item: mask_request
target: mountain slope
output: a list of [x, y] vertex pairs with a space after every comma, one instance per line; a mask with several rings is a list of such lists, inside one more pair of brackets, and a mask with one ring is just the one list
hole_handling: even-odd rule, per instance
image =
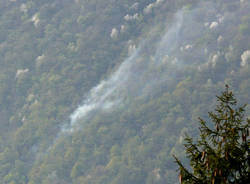
[[242, 103], [249, 103], [250, 31], [250, 3], [246, 1], [213, 0], [203, 2], [178, 0], [116, 1], [112, 0], [104, 1], [75, 0], [71, 2], [58, 0], [48, 1], [8, 1], [0, 0], [0, 127], [0, 183], [77, 183], [109, 183], [116, 184], [173, 183], [177, 182], [176, 166], [173, 162], [172, 153], [180, 158], [184, 157], [182, 142], [185, 132], [196, 137], [197, 117], [207, 117], [206, 113], [212, 109], [215, 103], [215, 97], [228, 83]]

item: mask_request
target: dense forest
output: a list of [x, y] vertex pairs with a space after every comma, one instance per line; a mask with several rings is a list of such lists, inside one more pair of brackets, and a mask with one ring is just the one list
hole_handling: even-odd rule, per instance
[[[208, 118], [207, 112], [213, 110], [216, 104], [215, 95], [224, 89], [225, 84], [229, 85], [238, 99], [239, 104], [250, 104], [250, 0], [244, 0], [89, 0], [0, 0], [0, 184], [150, 184], [178, 184], [177, 166], [172, 155], [176, 155], [180, 160], [185, 160], [183, 140], [186, 133], [193, 137], [198, 135], [198, 117]], [[246, 107], [246, 117], [250, 117], [250, 107]]]

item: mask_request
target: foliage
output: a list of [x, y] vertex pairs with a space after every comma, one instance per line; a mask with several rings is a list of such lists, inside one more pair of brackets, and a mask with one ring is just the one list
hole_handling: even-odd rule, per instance
[[244, 120], [245, 105], [237, 108], [237, 102], [231, 90], [230, 92], [227, 85], [226, 89], [221, 96], [217, 96], [218, 104], [216, 107], [215, 112], [209, 112], [209, 116], [212, 121], [213, 128], [208, 127], [211, 124], [200, 118], [200, 138], [195, 144], [192, 138], [188, 137], [185, 139], [186, 143], [185, 142], [186, 153], [190, 161], [190, 165], [192, 169], [192, 172], [188, 171], [179, 160], [175, 157], [177, 163], [179, 167], [181, 183], [199, 184], [218, 183], [224, 184], [231, 183], [244, 184], [249, 181], [250, 162], [249, 158], [250, 146], [249, 137], [250, 119]]
[[[249, 19], [249, 1], [205, 0], [213, 6], [199, 6], [199, 0], [96, 0], [92, 1], [88, 0], [0, 0], [0, 184], [13, 183], [43, 184], [48, 183], [92, 183], [96, 184], [119, 183], [149, 184], [176, 183], [177, 177], [171, 154], [176, 154], [180, 159], [184, 159], [182, 144], [184, 134], [188, 132], [194, 137], [198, 134], [195, 130], [197, 126], [194, 120], [197, 116], [202, 116], [214, 106], [213, 95], [227, 83], [231, 85], [240, 102], [250, 102], [250, 73], [249, 60], [245, 61], [245, 66], [241, 67], [241, 55], [250, 48]], [[85, 122], [81, 122], [82, 127], [77, 131], [69, 135], [58, 135], [61, 129], [68, 121], [68, 117], [78, 106], [93, 87], [113, 74], [121, 64], [129, 55], [129, 46], [137, 47], [145, 38], [151, 39], [141, 60], [133, 61], [140, 64], [132, 73], [144, 82], [134, 83], [123, 91], [126, 95], [125, 103], [111, 112], [93, 113], [93, 117]], [[194, 18], [185, 22], [186, 27], [180, 31], [180, 35], [190, 35], [190, 39], [178, 40], [179, 47], [174, 49], [173, 55], [168, 57], [164, 55], [163, 64], [156, 67], [157, 63], [153, 53], [158, 42], [174, 22], [175, 13], [180, 9]], [[177, 71], [175, 56], [181, 59], [185, 67]], [[219, 20], [222, 22], [213, 30], [205, 26]], [[114, 27], [119, 33], [114, 40], [110, 35]], [[142, 77], [138, 71], [147, 67], [150, 68]], [[144, 88], [148, 94], [133, 91], [140, 87]], [[157, 86], [149, 85], [153, 79], [161, 84]], [[190, 26], [189, 22], [196, 23], [197, 30]], [[149, 7], [149, 13], [145, 14], [145, 7]], [[126, 14], [130, 17], [129, 21], [125, 20]]]

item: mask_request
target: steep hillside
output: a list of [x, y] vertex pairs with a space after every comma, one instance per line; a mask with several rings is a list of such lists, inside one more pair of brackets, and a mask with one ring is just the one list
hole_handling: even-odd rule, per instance
[[[76, 0], [72, 1], [62, 0], [0, 0], [0, 184], [40, 184], [71, 184], [154, 184], [177, 183], [176, 165], [174, 164], [172, 154], [176, 155], [183, 160], [184, 156], [182, 144], [185, 133], [196, 137], [199, 116], [207, 118], [207, 112], [212, 110], [216, 102], [215, 95], [224, 89], [226, 83], [232, 88], [240, 103], [250, 103], [250, 2], [246, 0], [209, 0], [201, 2], [197, 0], [125, 0], [91, 0]], [[250, 116], [250, 107], [246, 112]]]

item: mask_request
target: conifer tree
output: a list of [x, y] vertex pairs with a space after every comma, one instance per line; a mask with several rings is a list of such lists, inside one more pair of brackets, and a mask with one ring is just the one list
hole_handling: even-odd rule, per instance
[[179, 168], [179, 179], [181, 184], [245, 184], [250, 183], [249, 177], [250, 169], [250, 159], [249, 150], [250, 146], [249, 137], [249, 131], [250, 119], [244, 119], [244, 113], [246, 105], [238, 107], [237, 102], [232, 91], [229, 91], [229, 88], [226, 84], [226, 89], [221, 95], [217, 97], [218, 104], [214, 112], [208, 112], [213, 128], [210, 128], [208, 123], [199, 117], [200, 129], [200, 138], [195, 142], [187, 135], [185, 141], [184, 147], [185, 146], [187, 156], [190, 162], [191, 171], [184, 167], [180, 160], [174, 156]]

